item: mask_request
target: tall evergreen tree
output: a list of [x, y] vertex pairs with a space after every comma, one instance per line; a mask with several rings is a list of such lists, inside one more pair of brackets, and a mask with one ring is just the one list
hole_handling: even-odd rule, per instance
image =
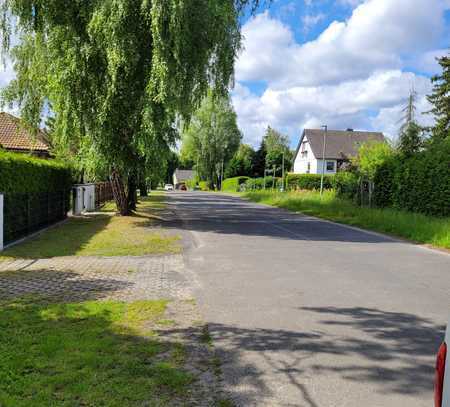
[[408, 98], [408, 102], [403, 110], [404, 116], [402, 119], [403, 122], [400, 129], [398, 145], [398, 150], [404, 154], [409, 155], [413, 154], [419, 150], [423, 144], [422, 135], [422, 129], [416, 121], [416, 106], [417, 94], [414, 89], [412, 89]]
[[438, 142], [445, 139], [448, 139], [450, 135], [450, 52], [448, 56], [443, 56], [437, 60], [442, 68], [442, 73], [433, 77], [432, 79], [433, 87], [433, 91], [428, 97], [429, 102], [431, 103], [433, 107], [430, 113], [432, 113], [436, 120], [436, 124], [432, 130], [432, 135], [431, 140]]

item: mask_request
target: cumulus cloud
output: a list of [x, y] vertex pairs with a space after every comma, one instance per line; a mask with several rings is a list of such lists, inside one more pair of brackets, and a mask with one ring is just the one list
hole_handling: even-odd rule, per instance
[[[268, 124], [292, 135], [294, 145], [303, 127], [317, 127], [323, 124], [339, 129], [351, 128], [383, 131], [392, 138], [397, 134], [402, 109], [413, 86], [418, 93], [418, 120], [430, 125], [433, 117], [419, 114], [430, 109], [424, 96], [432, 90], [428, 75], [437, 72], [434, 57], [443, 51], [437, 47], [445, 29], [444, 10], [450, 7], [446, 0], [367, 0], [351, 2], [356, 7], [347, 21], [334, 21], [314, 40], [301, 44], [296, 41], [292, 30], [266, 13], [260, 14], [248, 21], [243, 28], [245, 39], [245, 49], [236, 64], [237, 87], [233, 95], [233, 100], [246, 141], [257, 145]], [[250, 90], [252, 82], [265, 83], [267, 89], [260, 95], [253, 94]], [[408, 72], [408, 68], [414, 68], [416, 72]]]
[[335, 83], [344, 80], [365, 77], [382, 68], [389, 69], [397, 69], [402, 67], [402, 56], [427, 50], [442, 33], [444, 25], [443, 11], [445, 6], [442, 0], [369, 0], [354, 9], [351, 17], [345, 22], [334, 21], [328, 27], [316, 40], [301, 44], [295, 42], [292, 31], [279, 21], [271, 18], [268, 12], [255, 16], [242, 28], [245, 39], [245, 49], [236, 64], [236, 80], [263, 80], [275, 87], [315, 85], [326, 83]]

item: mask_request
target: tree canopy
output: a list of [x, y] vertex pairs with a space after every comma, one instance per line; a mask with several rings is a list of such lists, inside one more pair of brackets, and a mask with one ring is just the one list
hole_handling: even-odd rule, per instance
[[210, 91], [208, 96], [204, 99], [200, 107], [194, 114], [188, 126], [182, 136], [182, 141], [181, 156], [183, 160], [191, 160], [195, 163], [195, 167], [197, 174], [200, 178], [209, 182], [210, 187], [219, 186], [221, 179], [222, 170], [238, 149], [242, 136], [237, 125], [236, 114], [231, 104], [228, 96], [217, 97]]
[[[43, 115], [49, 112], [54, 116], [53, 136], [56, 147], [75, 157], [77, 162], [104, 168], [113, 176], [116, 200], [123, 214], [128, 214], [127, 181], [136, 174], [135, 164], [142, 162], [149, 151], [161, 158], [168, 153], [168, 146], [173, 145], [177, 137], [176, 124], [178, 116], [187, 120], [211, 86], [217, 94], [225, 94], [232, 81], [234, 61], [241, 45], [239, 20], [240, 14], [246, 5], [257, 6], [258, 0], [100, 0], [96, 1], [32, 0], [4, 0], [0, 6], [0, 31], [3, 53], [8, 52], [13, 61], [17, 76], [3, 93], [4, 102], [20, 104], [23, 119], [37, 127]], [[11, 49], [11, 36], [14, 32], [20, 37], [20, 43]]]
[[432, 78], [433, 88], [432, 94], [428, 96], [428, 100], [433, 106], [431, 112], [437, 121], [432, 133], [432, 139], [438, 141], [449, 138], [450, 134], [450, 54], [438, 59], [438, 61], [443, 70], [441, 74], [437, 75]]
[[228, 164], [225, 171], [225, 178], [229, 178], [239, 176], [252, 176], [252, 164], [255, 152], [251, 146], [247, 144], [240, 144], [239, 148]]
[[274, 176], [281, 175], [283, 162], [284, 160], [284, 169], [289, 170], [292, 164], [293, 155], [289, 147], [289, 137], [268, 126], [263, 141], [265, 145], [266, 154], [265, 161], [266, 167], [269, 169], [275, 168], [275, 172]]

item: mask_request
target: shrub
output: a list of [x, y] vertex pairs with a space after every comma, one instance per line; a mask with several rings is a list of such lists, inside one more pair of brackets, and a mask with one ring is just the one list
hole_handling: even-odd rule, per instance
[[425, 150], [408, 157], [399, 154], [387, 161], [380, 167], [375, 175], [375, 203], [379, 206], [392, 206], [399, 209], [439, 216], [450, 216], [450, 139], [431, 146]]
[[241, 190], [249, 191], [252, 190], [263, 190], [265, 185], [265, 189], [272, 189], [275, 185], [275, 189], [281, 187], [281, 178], [275, 178], [275, 182], [273, 176], [268, 176], [270, 177], [262, 178], [264, 177], [258, 178], [253, 178], [247, 179], [245, 183], [241, 185]]
[[64, 164], [54, 160], [39, 159], [28, 155], [0, 151], [0, 192], [7, 193], [29, 193], [50, 192], [66, 190], [70, 188], [72, 183], [71, 170]]
[[225, 191], [233, 192], [237, 192], [240, 190], [240, 186], [244, 183], [249, 179], [249, 177], [243, 176], [237, 176], [239, 177], [228, 178], [223, 181], [222, 186], [222, 190]]
[[[287, 188], [290, 189], [316, 190], [320, 189], [321, 181], [321, 174], [297, 174], [289, 173], [286, 178]], [[324, 175], [324, 189], [333, 189], [333, 183], [334, 175]]]
[[199, 181], [198, 184], [201, 191], [208, 191], [210, 190], [209, 186], [209, 182], [207, 181]]
[[337, 172], [333, 178], [332, 182], [337, 196], [340, 197], [355, 200], [358, 195], [359, 187], [358, 177], [355, 173], [347, 171]]

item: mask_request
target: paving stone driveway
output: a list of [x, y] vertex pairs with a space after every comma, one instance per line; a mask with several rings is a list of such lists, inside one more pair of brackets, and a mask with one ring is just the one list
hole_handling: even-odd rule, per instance
[[129, 301], [140, 299], [187, 299], [192, 297], [188, 282], [183, 273], [183, 260], [181, 255], [171, 255], [169, 256], [112, 257], [79, 257], [71, 256], [46, 259], [28, 260], [24, 259], [0, 262], [0, 299], [9, 299], [26, 295], [36, 295], [50, 297], [65, 301], [80, 301], [92, 299], [116, 299]]

